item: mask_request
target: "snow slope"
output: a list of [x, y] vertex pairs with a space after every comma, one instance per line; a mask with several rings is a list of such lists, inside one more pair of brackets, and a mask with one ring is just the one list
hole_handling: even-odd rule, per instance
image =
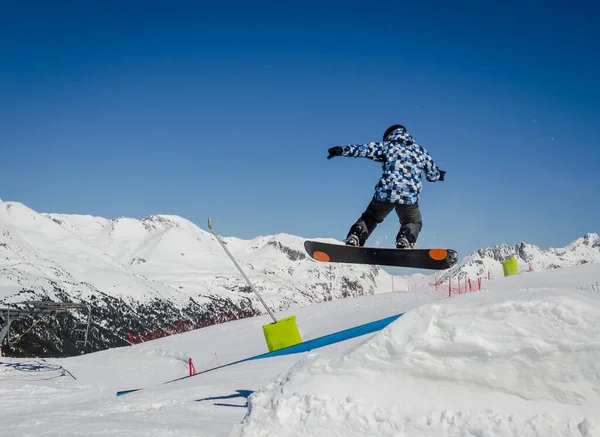
[[502, 262], [512, 257], [516, 259], [519, 271], [540, 271], [600, 262], [600, 236], [595, 233], [588, 233], [563, 248], [550, 248], [543, 250], [534, 245], [522, 242], [512, 246], [506, 244], [480, 249], [467, 256], [457, 265], [439, 275], [440, 280], [445, 280], [449, 277], [454, 277], [462, 274], [471, 278], [492, 276], [497, 277], [503, 276]]
[[[249, 415], [239, 435], [248, 436], [280, 435], [317, 436], [340, 435], [349, 436], [407, 434], [446, 435], [461, 434], [466, 428], [472, 434], [544, 435], [587, 430], [600, 409], [600, 301], [574, 294], [544, 290], [526, 293], [483, 295], [423, 306], [403, 317], [366, 342], [333, 358], [320, 358], [316, 355], [301, 362], [251, 397]], [[331, 419], [336, 419], [335, 432], [331, 431]]]
[[[92, 216], [38, 213], [18, 202], [1, 202], [0, 209], [0, 299], [9, 304], [23, 300], [22, 291], [29, 290], [38, 297], [43, 294], [52, 299], [57, 298], [56, 287], [71, 300], [87, 300], [100, 294], [138, 304], [163, 299], [182, 309], [192, 298], [203, 303], [211, 295], [239, 300], [250, 299], [262, 311], [257, 301], [212, 234], [181, 217], [169, 215], [154, 215], [141, 220], [123, 217], [112, 220]], [[229, 237], [223, 238], [229, 249], [258, 289], [275, 308], [284, 309], [291, 305], [304, 305], [334, 298], [370, 294], [392, 289], [410, 289], [410, 284], [426, 286], [434, 279], [421, 274], [393, 277], [378, 267], [355, 265], [322, 265], [307, 257], [302, 245], [304, 238], [286, 234], [279, 234], [246, 240]], [[529, 269], [542, 270], [600, 261], [600, 237], [596, 234], [588, 234], [564, 248], [543, 250], [523, 242], [515, 246], [500, 246], [479, 250], [468, 256], [457, 266], [439, 275], [440, 280], [461, 274], [474, 278], [492, 273], [496, 277], [502, 276], [501, 261], [515, 254], [521, 271]], [[336, 240], [319, 238], [324, 241]]]
[[[67, 359], [50, 359], [19, 366], [19, 360], [0, 358], [0, 411], [2, 436], [73, 436], [82, 434], [94, 436], [226, 436], [230, 437], [281, 436], [600, 436], [600, 295], [579, 288], [599, 280], [600, 264], [590, 264], [548, 271], [528, 273], [489, 281], [483, 291], [445, 298], [432, 292], [384, 293], [310, 305], [295, 310], [304, 340], [398, 313], [406, 313], [381, 331], [305, 353], [246, 362], [162, 386], [161, 382], [187, 374], [186, 360], [191, 357], [198, 371], [266, 351], [260, 326], [270, 321], [264, 316], [230, 322], [129, 347], [119, 348]], [[142, 386], [147, 388], [118, 398], [114, 391]]]
[[[266, 311], [213, 235], [182, 217], [170, 215], [154, 215], [141, 220], [122, 217], [113, 220], [93, 216], [39, 213], [18, 202], [1, 202], [0, 207], [0, 306], [14, 306], [27, 300], [73, 301], [90, 305], [93, 315], [87, 352], [126, 344], [129, 332], [143, 334], [178, 325], [180, 321], [212, 323], [224, 314], [230, 319]], [[392, 276], [379, 267], [347, 264], [321, 264], [309, 258], [303, 248], [303, 238], [285, 233], [246, 240], [230, 237], [223, 238], [229, 249], [269, 306], [278, 311], [335, 299], [373, 294], [388, 291], [433, 289], [434, 278], [430, 275]], [[486, 277], [490, 271], [496, 277], [502, 277], [501, 261], [512, 254], [518, 257], [520, 270], [527, 270], [529, 265], [538, 270], [600, 261], [600, 239], [597, 234], [588, 234], [564, 248], [543, 251], [526, 243], [478, 250], [454, 268], [436, 275], [438, 282], [452, 276]], [[86, 315], [72, 312], [49, 330], [36, 327], [29, 333], [47, 356], [66, 356], [81, 352], [83, 334], [77, 327], [87, 322]], [[28, 330], [32, 322], [14, 323], [14, 334]], [[53, 338], [68, 338], [74, 346], [64, 347]], [[33, 349], [15, 351], [18, 356], [32, 356]]]
[[[18, 202], [1, 202], [0, 207], [0, 307], [13, 306], [32, 300], [71, 301], [90, 305], [93, 316], [87, 352], [125, 344], [128, 340], [128, 332], [145, 333], [176, 325], [181, 321], [194, 322], [217, 319], [224, 313], [230, 318], [266, 311], [213, 235], [180, 216], [154, 215], [141, 220], [121, 217], [113, 220], [83, 215], [41, 214]], [[269, 306], [277, 310], [345, 297], [372, 294], [395, 287], [392, 277], [379, 267], [352, 265], [324, 265], [309, 258], [304, 251], [302, 238], [284, 234], [244, 240], [228, 237], [222, 239]], [[61, 349], [61, 344], [51, 339], [69, 337], [73, 344], [83, 345], [83, 334], [74, 328], [86, 322], [87, 315], [72, 312], [48, 330], [35, 327], [31, 334], [50, 356], [71, 355], [79, 351]], [[31, 327], [26, 322], [13, 324], [13, 333], [17, 335]], [[21, 356], [31, 356], [31, 350], [18, 350]]]
[[[210, 294], [238, 299], [243, 298], [254, 299], [245, 282], [212, 234], [179, 216], [157, 215], [140, 220], [125, 218], [110, 220], [100, 217], [54, 214], [40, 214], [17, 202], [2, 202], [0, 206], [0, 266], [2, 270], [0, 296], [7, 302], [16, 302], [22, 289], [43, 290], [53, 296], [49, 281], [57, 282], [72, 298], [85, 299], [99, 292], [114, 297], [124, 297], [130, 301], [147, 302], [157, 298], [184, 306], [191, 297], [203, 301]], [[229, 249], [259, 290], [265, 291], [275, 307], [284, 308], [292, 303], [303, 304], [321, 301], [325, 297], [338, 297], [347, 292], [343, 286], [346, 282], [354, 283], [354, 294], [372, 294], [382, 287], [389, 290], [391, 277], [381, 269], [367, 266], [324, 266], [306, 257], [300, 237], [281, 234], [256, 238], [248, 241], [224, 237]]]

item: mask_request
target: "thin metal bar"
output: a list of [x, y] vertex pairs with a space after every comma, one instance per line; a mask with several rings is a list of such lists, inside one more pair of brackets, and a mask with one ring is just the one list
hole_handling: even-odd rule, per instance
[[212, 226], [212, 220], [210, 217], [208, 220], [208, 226], [211, 231], [215, 236], [227, 254], [233, 262], [242, 275], [248, 283], [251, 288], [265, 308], [271, 317], [273, 318], [274, 322], [278, 322], [274, 315], [264, 301], [261, 296], [256, 290], [235, 259], [231, 254], [225, 245], [221, 240], [214, 230]]
[[[89, 331], [91, 320], [91, 306], [81, 303], [67, 303], [47, 301], [26, 301], [19, 303], [29, 307], [26, 309], [0, 308], [0, 316], [6, 320], [0, 331], [0, 343], [9, 336], [10, 326], [13, 321], [21, 317], [26, 316], [37, 317], [42, 316], [55, 317], [60, 313], [75, 309], [88, 308], [88, 317], [87, 328], [85, 332], [84, 348], [87, 344]], [[13, 316], [11, 320], [11, 315]]]
[[88, 313], [88, 318], [87, 325], [85, 333], [84, 342], [84, 348], [87, 347], [88, 335], [90, 327], [91, 317], [91, 309], [90, 305], [87, 305]]
[[10, 318], [10, 309], [6, 307], [6, 316], [5, 325], [0, 331], [0, 346], [1, 346], [4, 340], [4, 338], [8, 337], [10, 328], [11, 321]]

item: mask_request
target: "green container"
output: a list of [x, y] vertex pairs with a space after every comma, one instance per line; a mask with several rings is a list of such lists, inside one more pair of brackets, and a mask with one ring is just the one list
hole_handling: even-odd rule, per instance
[[270, 352], [297, 344], [302, 342], [301, 336], [298, 329], [295, 316], [291, 316], [273, 323], [263, 326], [263, 330], [267, 345]]
[[504, 274], [505, 278], [507, 276], [514, 275], [518, 274], [517, 259], [516, 261], [515, 257], [511, 257], [509, 260], [502, 262]]

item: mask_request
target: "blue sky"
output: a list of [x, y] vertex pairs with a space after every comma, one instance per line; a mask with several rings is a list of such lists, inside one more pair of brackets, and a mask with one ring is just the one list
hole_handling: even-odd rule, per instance
[[[563, 246], [587, 232], [599, 232], [600, 143], [600, 59], [597, 55], [600, 35], [596, 21], [600, 7], [592, 2], [527, 1], [516, 2], [447, 1], [245, 2], [60, 2], [20, 2], [5, 6], [0, 21], [0, 143], [0, 199], [19, 201], [38, 211], [142, 218], [152, 214], [178, 214], [205, 228], [209, 216], [220, 234], [246, 238], [283, 232], [306, 237], [333, 237], [341, 240], [369, 202], [380, 173], [379, 164], [363, 159], [325, 157], [330, 146], [378, 141], [389, 124], [403, 123], [448, 174], [445, 183], [424, 183], [421, 206], [425, 224], [418, 245], [455, 247], [463, 256], [480, 247], [524, 241], [546, 248]], [[399, 223], [391, 214], [368, 241], [391, 246]]]

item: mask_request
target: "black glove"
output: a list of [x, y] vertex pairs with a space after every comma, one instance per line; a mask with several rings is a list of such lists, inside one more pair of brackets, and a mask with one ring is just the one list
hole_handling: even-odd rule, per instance
[[336, 146], [328, 149], [329, 155], [327, 158], [327, 159], [331, 159], [333, 157], [337, 156], [341, 156], [343, 153], [343, 148], [339, 146]]
[[439, 177], [439, 181], [444, 181], [446, 172], [442, 170], [439, 170], [440, 175]]

